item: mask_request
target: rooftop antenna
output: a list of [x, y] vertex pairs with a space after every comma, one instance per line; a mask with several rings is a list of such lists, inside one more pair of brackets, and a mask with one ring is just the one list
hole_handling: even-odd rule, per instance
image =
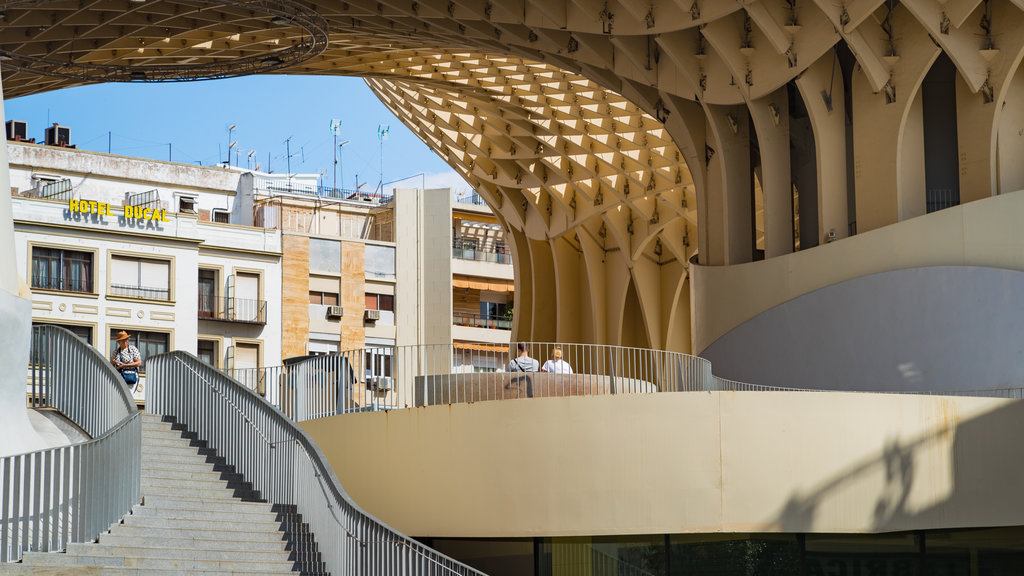
[[228, 158], [226, 163], [229, 167], [231, 164], [231, 151], [234, 146], [237, 145], [237, 142], [232, 143], [233, 131], [236, 129], [237, 125], [233, 124], [228, 127]]

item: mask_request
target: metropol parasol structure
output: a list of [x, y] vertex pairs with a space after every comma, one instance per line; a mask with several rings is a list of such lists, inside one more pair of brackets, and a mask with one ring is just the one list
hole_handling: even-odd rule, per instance
[[[1024, 47], [1024, 0], [1, 0], [0, 5], [0, 63], [5, 98], [100, 82], [155, 82], [216, 78], [258, 73], [361, 76], [389, 108], [484, 197], [506, 229], [516, 262], [516, 337], [522, 340], [591, 342], [699, 353], [713, 338], [695, 325], [703, 297], [690, 285], [694, 271], [770, 260], [926, 213], [944, 192], [958, 204], [1024, 188], [1021, 134], [1024, 80], [1018, 71]], [[2, 206], [4, 245], [11, 251], [10, 206]], [[12, 255], [3, 255], [6, 289], [14, 293]], [[940, 116], [953, 131], [934, 131]]]

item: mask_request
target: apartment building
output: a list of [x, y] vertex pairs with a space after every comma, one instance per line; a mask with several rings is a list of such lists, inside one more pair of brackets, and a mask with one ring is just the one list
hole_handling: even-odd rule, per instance
[[474, 355], [474, 351], [506, 350], [510, 338], [514, 288], [512, 262], [496, 219], [478, 197], [453, 198], [449, 190], [409, 189], [386, 195], [318, 187], [315, 175], [266, 174], [138, 159], [30, 143], [11, 142], [11, 180], [19, 264], [33, 291], [34, 322], [63, 325], [106, 352], [116, 331], [127, 330], [145, 357], [174, 349], [185, 350], [265, 391], [264, 368], [282, 365], [282, 359], [363, 349], [359, 379], [391, 378], [395, 347], [455, 342], [465, 353], [465, 371], [502, 370], [491, 354]]
[[[224, 370], [277, 365], [281, 362], [281, 313], [277, 308], [281, 291], [281, 236], [278, 231], [231, 223], [239, 174], [230, 170], [136, 159], [56, 147], [11, 142], [9, 146], [15, 239], [19, 270], [32, 289], [33, 323], [61, 325], [108, 354], [117, 331], [126, 330], [144, 358], [171, 350], [185, 350]], [[144, 386], [136, 394], [142, 399]]]

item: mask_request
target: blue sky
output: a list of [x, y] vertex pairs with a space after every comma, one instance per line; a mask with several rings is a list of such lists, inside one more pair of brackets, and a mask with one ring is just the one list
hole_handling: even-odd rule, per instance
[[[356, 176], [371, 190], [380, 182], [381, 152], [377, 137], [377, 125], [390, 125], [389, 137], [383, 144], [384, 182], [426, 172], [428, 187], [451, 186], [455, 192], [468, 191], [470, 187], [380, 103], [360, 78], [267, 75], [198, 82], [109, 84], [79, 87], [5, 101], [6, 118], [27, 121], [29, 136], [42, 141], [44, 128], [55, 122], [71, 127], [72, 143], [85, 150], [108, 152], [108, 132], [111, 153], [165, 160], [189, 163], [215, 164], [226, 159], [230, 125], [236, 125], [230, 139], [238, 142], [238, 166], [249, 166], [248, 154], [254, 150], [251, 166], [259, 165], [274, 172], [285, 173], [287, 168], [285, 139], [290, 137], [292, 173], [324, 173], [323, 183], [330, 187], [334, 181], [332, 119], [342, 120], [338, 142], [351, 141], [339, 151], [338, 187], [354, 188]], [[419, 187], [419, 176], [398, 185]]]

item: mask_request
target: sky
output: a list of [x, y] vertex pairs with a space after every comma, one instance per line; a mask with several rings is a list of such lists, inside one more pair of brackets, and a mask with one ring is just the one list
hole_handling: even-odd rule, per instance
[[[73, 88], [8, 100], [4, 102], [6, 120], [19, 120], [28, 122], [28, 136], [42, 143], [44, 129], [55, 122], [71, 128], [71, 143], [87, 150], [110, 153], [194, 164], [212, 165], [226, 160], [229, 140], [237, 142], [231, 163], [285, 174], [288, 170], [289, 152], [291, 173], [321, 174], [324, 186], [334, 186], [334, 137], [330, 130], [333, 118], [342, 121], [337, 142], [350, 141], [338, 151], [337, 187], [350, 189], [365, 181], [364, 189], [374, 190], [381, 181], [381, 160], [383, 151], [383, 182], [410, 178], [384, 187], [420, 187], [423, 181], [417, 174], [425, 173], [427, 188], [451, 187], [454, 194], [468, 193], [471, 187], [397, 119], [359, 78], [306, 76], [263, 75], [210, 81], [167, 83], [113, 83]], [[377, 134], [378, 126], [390, 126], [382, 151]]]

